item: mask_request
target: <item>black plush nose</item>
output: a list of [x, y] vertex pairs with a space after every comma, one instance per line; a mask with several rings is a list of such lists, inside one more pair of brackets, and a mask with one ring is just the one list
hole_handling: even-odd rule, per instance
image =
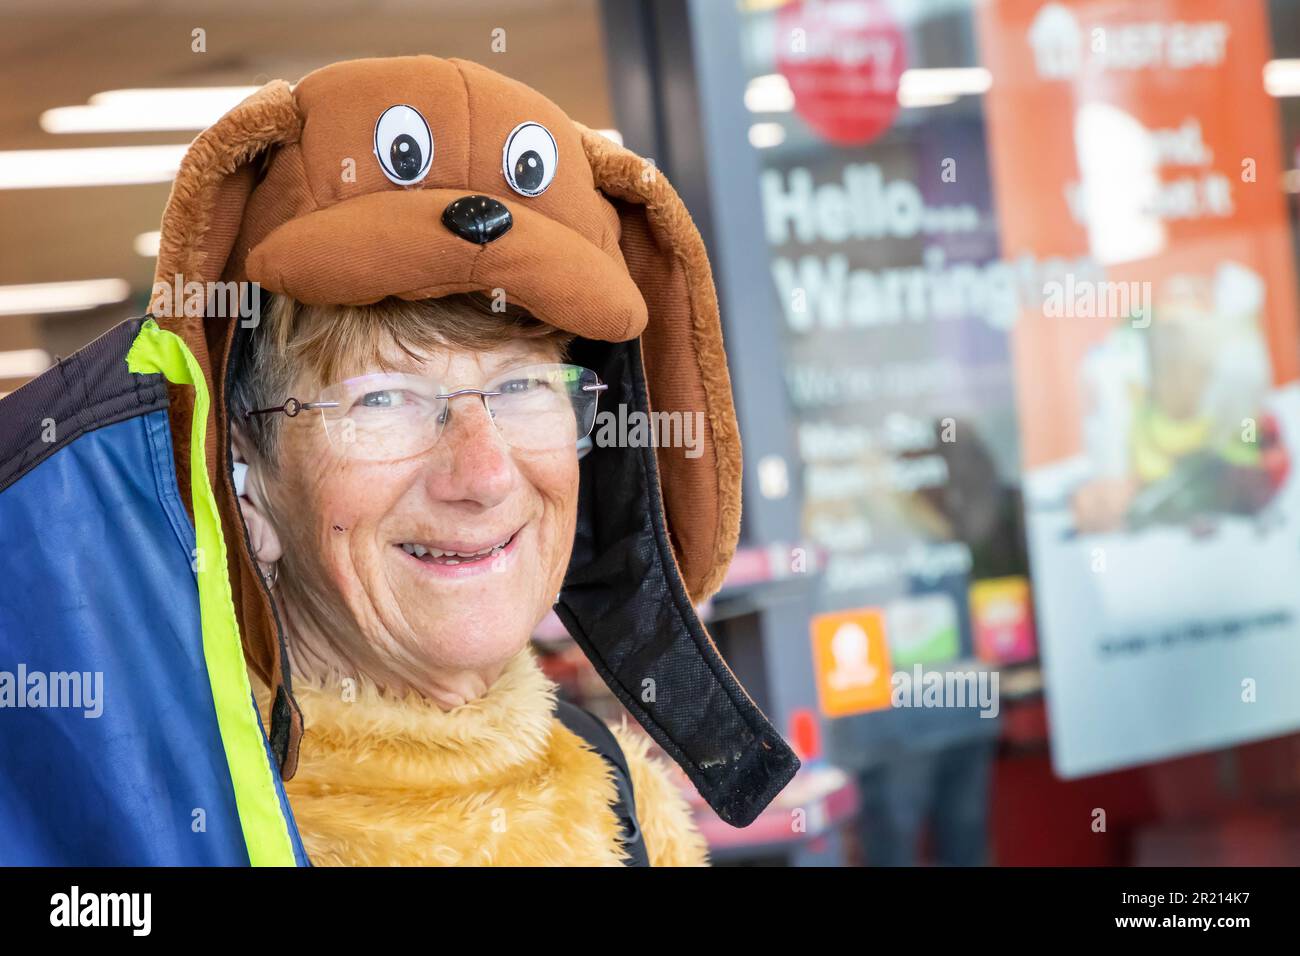
[[469, 195], [456, 200], [447, 206], [442, 216], [443, 223], [453, 232], [462, 238], [481, 245], [487, 244], [505, 234], [512, 227], [512, 217], [506, 206], [493, 198], [481, 195]]

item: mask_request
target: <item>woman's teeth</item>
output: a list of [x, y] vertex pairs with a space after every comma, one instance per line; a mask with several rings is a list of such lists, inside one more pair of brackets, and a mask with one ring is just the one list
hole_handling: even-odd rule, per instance
[[464, 562], [476, 561], [498, 553], [504, 549], [510, 542], [513, 536], [497, 544], [476, 552], [471, 553], [443, 550], [412, 543], [405, 543], [400, 546], [408, 554], [423, 560], [427, 560], [442, 564], [454, 565]]

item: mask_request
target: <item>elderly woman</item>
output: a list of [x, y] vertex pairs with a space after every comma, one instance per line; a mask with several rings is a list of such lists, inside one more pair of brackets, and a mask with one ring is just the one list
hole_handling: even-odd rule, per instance
[[[255, 557], [271, 585], [308, 731], [288, 793], [308, 854], [316, 864], [394, 864], [609, 865], [623, 862], [623, 835], [613, 814], [604, 763], [552, 720], [554, 690], [529, 649], [529, 636], [562, 587], [575, 531], [579, 478], [576, 442], [590, 433], [601, 387], [594, 372], [563, 362], [569, 336], [522, 313], [502, 315], [471, 294], [416, 302], [387, 299], [373, 306], [312, 308], [278, 297], [257, 332], [251, 355], [232, 374], [234, 433], [243, 489], [240, 500]], [[703, 865], [708, 857], [685, 802], [638, 735], [619, 732], [651, 865]], [[321, 413], [284, 418], [286, 397], [301, 397]], [[269, 718], [269, 690], [259, 693]]]
[[[723, 661], [693, 607], [720, 587], [739, 532], [740, 450], [712, 279], [701, 240], [677, 195], [652, 165], [573, 121], [537, 92], [468, 61], [403, 57], [333, 64], [291, 86], [272, 82], [196, 138], [184, 158], [163, 218], [151, 316], [124, 324], [1, 403], [0, 516], [25, 544], [0, 549], [1, 570], [30, 601], [0, 602], [0, 657], [100, 674], [111, 694], [94, 722], [60, 710], [3, 711], [0, 862], [501, 865], [702, 865], [708, 857], [685, 801], [641, 733], [608, 726], [558, 698], [530, 648], [530, 636], [552, 608], [616, 697], [726, 823], [747, 826], [788, 782], [799, 762]], [[684, 449], [655, 424], [699, 419], [703, 437]], [[593, 428], [602, 409], [634, 429]]]

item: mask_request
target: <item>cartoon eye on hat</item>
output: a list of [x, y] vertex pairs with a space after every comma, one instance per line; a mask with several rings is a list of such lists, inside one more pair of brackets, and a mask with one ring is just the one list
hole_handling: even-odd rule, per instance
[[430, 169], [434, 151], [433, 137], [428, 124], [417, 110], [407, 105], [396, 105], [385, 110], [375, 125], [375, 154], [386, 177], [398, 185], [411, 185], [423, 179]]
[[503, 152], [503, 173], [508, 184], [516, 192], [525, 196], [537, 196], [546, 190], [554, 179], [558, 163], [558, 148], [552, 133], [539, 123], [529, 121], [520, 124], [508, 135]]

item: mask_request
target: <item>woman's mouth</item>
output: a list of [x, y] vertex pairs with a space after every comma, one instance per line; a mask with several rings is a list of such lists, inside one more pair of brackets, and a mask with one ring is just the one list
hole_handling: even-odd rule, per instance
[[424, 542], [406, 542], [395, 545], [410, 558], [430, 569], [458, 576], [490, 570], [504, 570], [506, 560], [513, 556], [514, 546], [519, 536], [519, 530], [501, 540], [480, 546], [459, 544], [455, 547]]

